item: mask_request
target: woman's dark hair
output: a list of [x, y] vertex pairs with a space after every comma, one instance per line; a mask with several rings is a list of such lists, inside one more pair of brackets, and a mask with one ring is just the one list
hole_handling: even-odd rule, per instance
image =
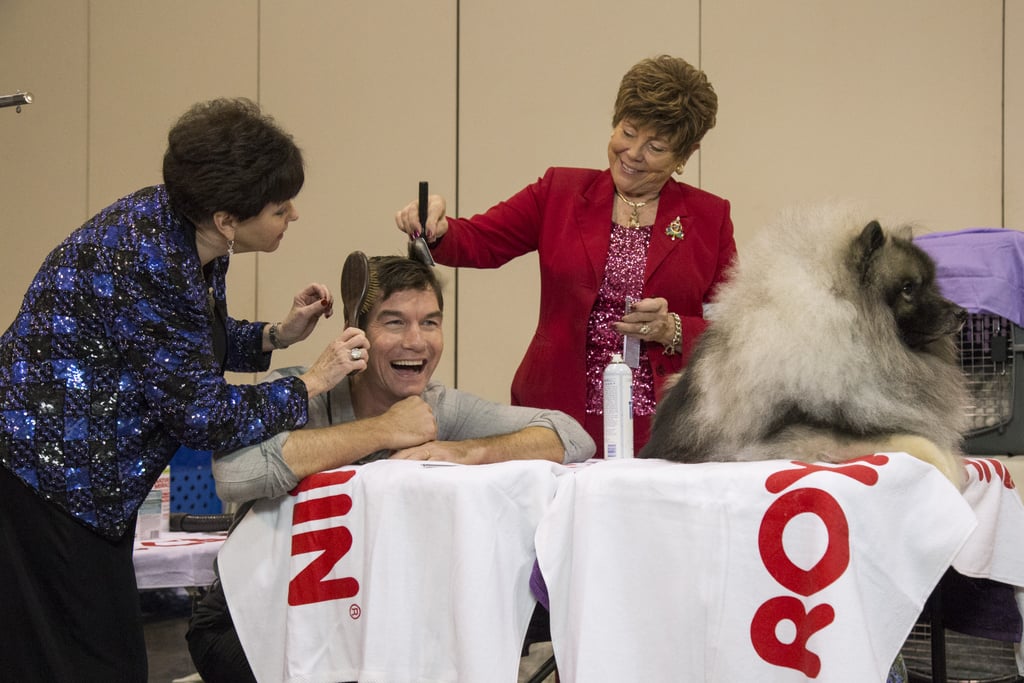
[[615, 104], [612, 126], [617, 126], [624, 118], [640, 127], [651, 127], [668, 141], [675, 156], [685, 158], [715, 124], [718, 104], [717, 95], [703, 72], [682, 59], [665, 55], [638, 61], [622, 78]]
[[422, 291], [433, 291], [437, 298], [439, 310], [443, 311], [444, 305], [442, 286], [435, 273], [434, 269], [416, 260], [398, 256], [376, 256], [369, 259], [371, 281], [375, 286], [370, 289], [376, 293], [372, 300], [368, 300], [361, 309], [359, 317], [359, 327], [366, 330], [367, 316], [376, 303], [386, 299], [396, 292], [411, 290]]
[[246, 220], [260, 213], [268, 203], [288, 201], [297, 195], [304, 182], [303, 157], [293, 139], [268, 116], [261, 113], [259, 106], [245, 98], [230, 99], [222, 98], [196, 104], [180, 117], [168, 133], [168, 145], [163, 161], [163, 178], [172, 206], [194, 223], [206, 221], [217, 211], [225, 211], [240, 220]]

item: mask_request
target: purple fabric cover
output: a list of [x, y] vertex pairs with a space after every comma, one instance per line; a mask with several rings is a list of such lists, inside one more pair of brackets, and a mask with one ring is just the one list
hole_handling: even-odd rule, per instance
[[925, 234], [914, 238], [914, 243], [931, 256], [937, 265], [937, 279], [943, 295], [972, 313], [981, 313], [997, 315], [1024, 327], [1024, 232], [1005, 228], [975, 228], [958, 231]]
[[529, 581], [529, 584], [534, 595], [538, 601], [545, 609], [549, 609], [549, 598], [546, 583], [539, 569], [539, 565], [535, 560]]
[[[1022, 635], [1022, 615], [1016, 603], [1014, 586], [988, 579], [967, 577], [951, 568], [943, 577], [936, 589], [941, 598], [941, 617], [946, 628], [977, 637], [1007, 642], [1020, 642]], [[930, 600], [923, 614], [930, 615], [934, 605]]]

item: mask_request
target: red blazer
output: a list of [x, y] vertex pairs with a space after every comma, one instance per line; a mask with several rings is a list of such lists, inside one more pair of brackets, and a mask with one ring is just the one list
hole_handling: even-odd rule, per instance
[[[510, 397], [513, 404], [562, 410], [583, 423], [585, 415], [585, 356], [587, 324], [603, 279], [610, 241], [614, 188], [609, 170], [551, 168], [536, 182], [485, 212], [468, 219], [448, 218], [448, 232], [431, 248], [437, 262], [456, 267], [496, 268], [529, 251], [538, 251], [541, 280], [541, 297], [538, 326], [514, 378]], [[670, 179], [661, 192], [644, 275], [643, 297], [664, 297], [670, 310], [681, 315], [684, 353], [666, 356], [660, 343], [645, 346], [655, 377], [655, 395], [659, 397], [665, 377], [681, 369], [705, 323], [701, 311], [736, 253], [728, 201], [711, 194]], [[677, 217], [686, 237], [672, 240], [665, 231]]]

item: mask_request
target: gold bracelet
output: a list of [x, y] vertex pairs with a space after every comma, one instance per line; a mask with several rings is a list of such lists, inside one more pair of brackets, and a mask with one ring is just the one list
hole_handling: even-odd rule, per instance
[[269, 340], [273, 348], [278, 350], [287, 348], [289, 345], [282, 342], [279, 336], [279, 325], [282, 323], [275, 323], [269, 326], [268, 334]]
[[670, 313], [674, 321], [674, 333], [671, 342], [664, 346], [664, 355], [674, 355], [681, 351], [682, 330], [681, 329], [681, 320], [679, 315], [675, 313]]

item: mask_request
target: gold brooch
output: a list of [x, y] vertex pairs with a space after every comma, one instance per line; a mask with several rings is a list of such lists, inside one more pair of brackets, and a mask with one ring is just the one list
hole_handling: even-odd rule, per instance
[[682, 227], [680, 218], [678, 215], [669, 225], [665, 230], [665, 234], [670, 237], [671, 240], [680, 239], [685, 239], [685, 234]]

